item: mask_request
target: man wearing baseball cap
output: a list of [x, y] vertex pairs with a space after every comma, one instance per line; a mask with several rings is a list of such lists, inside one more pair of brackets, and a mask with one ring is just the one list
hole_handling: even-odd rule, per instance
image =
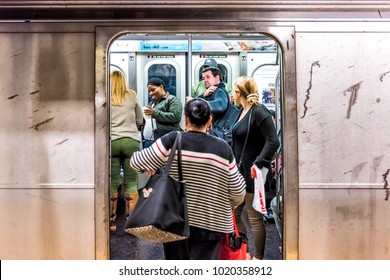
[[[202, 94], [205, 93], [206, 89], [205, 82], [202, 80], [196, 84], [192, 86], [192, 91], [191, 96], [193, 97], [197, 97]], [[212, 58], [209, 58], [204, 61], [204, 62], [201, 70], [211, 67], [215, 68], [219, 68], [216, 60]], [[225, 88], [229, 95], [230, 97], [232, 89], [230, 85], [226, 83], [225, 84]]]

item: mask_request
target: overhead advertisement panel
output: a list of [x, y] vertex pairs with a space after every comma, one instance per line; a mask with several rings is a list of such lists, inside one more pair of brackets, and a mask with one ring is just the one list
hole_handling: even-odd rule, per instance
[[[276, 43], [272, 40], [244, 41], [234, 40], [192, 40], [192, 52], [204, 52], [211, 51], [220, 52], [243, 51], [262, 51], [266, 52], [269, 51], [274, 52], [276, 49]], [[154, 39], [152, 40], [116, 40], [111, 46], [110, 51], [121, 52], [131, 51], [156, 52], [188, 52], [188, 40], [160, 40]]]
[[[140, 44], [140, 50], [143, 51], [188, 51], [188, 42], [186, 41], [141, 41]], [[202, 46], [200, 43], [193, 43], [192, 45], [192, 49], [195, 50], [201, 50]]]

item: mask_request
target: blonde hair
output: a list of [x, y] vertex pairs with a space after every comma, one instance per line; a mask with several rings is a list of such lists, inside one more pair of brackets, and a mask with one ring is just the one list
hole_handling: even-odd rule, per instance
[[236, 78], [233, 83], [234, 87], [236, 87], [239, 91], [242, 96], [246, 98], [247, 101], [251, 106], [256, 105], [256, 106], [260, 104], [260, 98], [259, 96], [257, 83], [253, 77], [246, 76], [243, 76]]
[[128, 93], [131, 99], [136, 99], [136, 92], [133, 90], [127, 89], [126, 84], [125, 76], [124, 75], [121, 71], [115, 70], [110, 73], [111, 89], [111, 104], [114, 106], [122, 106], [126, 95]]

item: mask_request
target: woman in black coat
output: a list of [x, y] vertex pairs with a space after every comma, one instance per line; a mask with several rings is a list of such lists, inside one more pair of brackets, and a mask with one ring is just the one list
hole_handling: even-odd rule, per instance
[[[244, 202], [235, 209], [235, 214], [238, 226], [240, 232], [246, 233], [245, 225], [241, 219], [242, 209], [246, 206], [250, 225], [254, 236], [255, 253], [252, 259], [262, 259], [264, 254], [265, 241], [266, 237], [265, 227], [262, 214], [254, 209], [252, 205], [254, 194], [254, 178], [253, 167], [256, 166], [260, 169], [265, 168], [269, 170], [268, 174], [272, 176], [271, 162], [280, 144], [277, 135], [271, 114], [265, 106], [260, 103], [258, 88], [256, 82], [252, 77], [243, 76], [236, 79], [233, 84], [233, 96], [235, 103], [241, 107], [238, 118], [232, 129], [232, 135], [233, 139], [232, 148], [241, 173], [245, 179], [246, 183], [246, 196]], [[271, 182], [272, 177], [268, 176], [265, 185], [265, 190]], [[248, 260], [252, 258], [248, 253]]]

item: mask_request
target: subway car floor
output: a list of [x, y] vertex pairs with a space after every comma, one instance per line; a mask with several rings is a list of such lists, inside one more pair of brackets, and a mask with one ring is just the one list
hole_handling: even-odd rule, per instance
[[[117, 226], [117, 230], [111, 233], [110, 240], [110, 255], [111, 260], [164, 260], [164, 255], [162, 245], [147, 241], [126, 233], [123, 228], [125, 223], [124, 204], [123, 200], [119, 199], [118, 203], [117, 220], [116, 224]], [[281, 260], [282, 258], [281, 249], [282, 243], [274, 223], [270, 223], [266, 222], [266, 242], [264, 259], [269, 260]], [[251, 233], [249, 233], [249, 251], [253, 254], [253, 243]]]

